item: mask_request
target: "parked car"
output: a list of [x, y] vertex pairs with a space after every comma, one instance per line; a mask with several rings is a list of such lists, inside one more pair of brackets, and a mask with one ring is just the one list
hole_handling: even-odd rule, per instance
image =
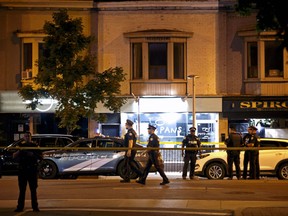
[[[118, 175], [122, 178], [124, 178], [124, 172], [125, 166], [124, 162], [125, 150], [123, 144], [123, 139], [114, 137], [106, 137], [98, 136], [100, 137], [90, 138], [79, 140], [67, 146], [63, 150], [50, 151], [44, 152], [44, 159], [40, 168], [39, 176], [44, 179], [51, 179], [63, 176], [76, 177], [80, 175]], [[147, 161], [147, 157], [142, 154], [145, 149], [138, 151], [135, 158], [135, 162], [138, 168], [143, 169]], [[137, 174], [133, 172], [131, 178], [138, 178]], [[140, 145], [137, 145], [138, 148], [144, 148]]]
[[[280, 179], [288, 180], [288, 139], [261, 138], [260, 141], [260, 147], [274, 147], [277, 149], [271, 149], [259, 150], [260, 175], [265, 176], [276, 176]], [[202, 154], [200, 159], [198, 159], [196, 163], [195, 174], [201, 176], [206, 177], [209, 179], [222, 179], [227, 176], [227, 154], [225, 150], [217, 152]], [[243, 169], [244, 151], [241, 151], [240, 158], [240, 165], [242, 171]]]
[[[62, 134], [35, 134], [31, 136], [33, 142], [37, 143], [37, 145], [43, 149], [40, 150], [45, 151], [54, 149], [57, 147], [63, 147], [79, 139], [79, 137], [70, 135]], [[2, 171], [4, 174], [7, 173], [15, 173], [18, 169], [18, 164], [12, 157], [13, 153], [18, 150], [12, 148], [18, 147], [25, 140], [22, 138], [18, 140], [17, 140], [1, 151], [0, 160], [2, 160]]]

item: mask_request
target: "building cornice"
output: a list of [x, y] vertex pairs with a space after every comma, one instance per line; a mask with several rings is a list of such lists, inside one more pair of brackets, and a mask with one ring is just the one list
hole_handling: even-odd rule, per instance
[[211, 0], [209, 1], [126, 1], [116, 2], [118, 1], [112, 2], [99, 2], [95, 3], [95, 7], [100, 11], [139, 11], [144, 10], [142, 11], [149, 10], [218, 10], [219, 8], [219, 1], [217, 0]]
[[0, 8], [5, 8], [13, 10], [14, 9], [33, 9], [44, 8], [48, 9], [53, 8], [63, 8], [80, 9], [85, 10], [94, 8], [93, 7], [93, 0], [40, 0], [42, 1], [36, 0], [28, 0], [30, 1], [24, 0], [0, 0]]

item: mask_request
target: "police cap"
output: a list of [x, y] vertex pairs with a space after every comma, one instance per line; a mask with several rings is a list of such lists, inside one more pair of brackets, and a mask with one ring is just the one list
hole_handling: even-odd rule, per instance
[[258, 130], [259, 129], [254, 126], [249, 126], [248, 129], [254, 130]]
[[196, 128], [194, 127], [190, 127], [189, 130], [193, 132], [197, 131], [196, 130]]
[[135, 123], [131, 121], [132, 120], [127, 119], [126, 122], [126, 124], [131, 126]]
[[156, 127], [150, 124], [148, 124], [148, 128], [147, 129], [157, 130], [156, 129]]

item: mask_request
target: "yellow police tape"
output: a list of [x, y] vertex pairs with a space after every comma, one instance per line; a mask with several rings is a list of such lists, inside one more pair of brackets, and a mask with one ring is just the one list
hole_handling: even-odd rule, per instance
[[[248, 151], [265, 150], [287, 150], [287, 147], [202, 147], [204, 146], [197, 148], [199, 147], [179, 148], [167, 148], [159, 147], [161, 148], [143, 147], [135, 147], [131, 149], [136, 150], [199, 150], [197, 151], [206, 150], [218, 150], [222, 151], [233, 150], [245, 151], [250, 150]], [[26, 150], [31, 149], [44, 150], [42, 151], [49, 150], [54, 150], [73, 151], [73, 150], [80, 151], [126, 151], [130, 149], [126, 147], [105, 147], [107, 148], [100, 147], [93, 148], [87, 147], [6, 147], [5, 150]]]

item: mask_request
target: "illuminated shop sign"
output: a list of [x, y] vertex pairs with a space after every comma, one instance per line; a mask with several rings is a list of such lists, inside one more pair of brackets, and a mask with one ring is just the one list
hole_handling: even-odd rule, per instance
[[287, 109], [288, 107], [288, 101], [255, 101], [242, 101], [244, 102], [240, 102], [240, 106], [241, 110], [242, 108], [259, 109]]
[[262, 101], [261, 99], [255, 100], [251, 99], [247, 100], [248, 99], [241, 100], [227, 99], [223, 99], [223, 111], [226, 112], [232, 112], [251, 111], [264, 111], [262, 112], [269, 111], [288, 111], [288, 100], [274, 99], [276, 100], [268, 100], [264, 98], [263, 99]]

